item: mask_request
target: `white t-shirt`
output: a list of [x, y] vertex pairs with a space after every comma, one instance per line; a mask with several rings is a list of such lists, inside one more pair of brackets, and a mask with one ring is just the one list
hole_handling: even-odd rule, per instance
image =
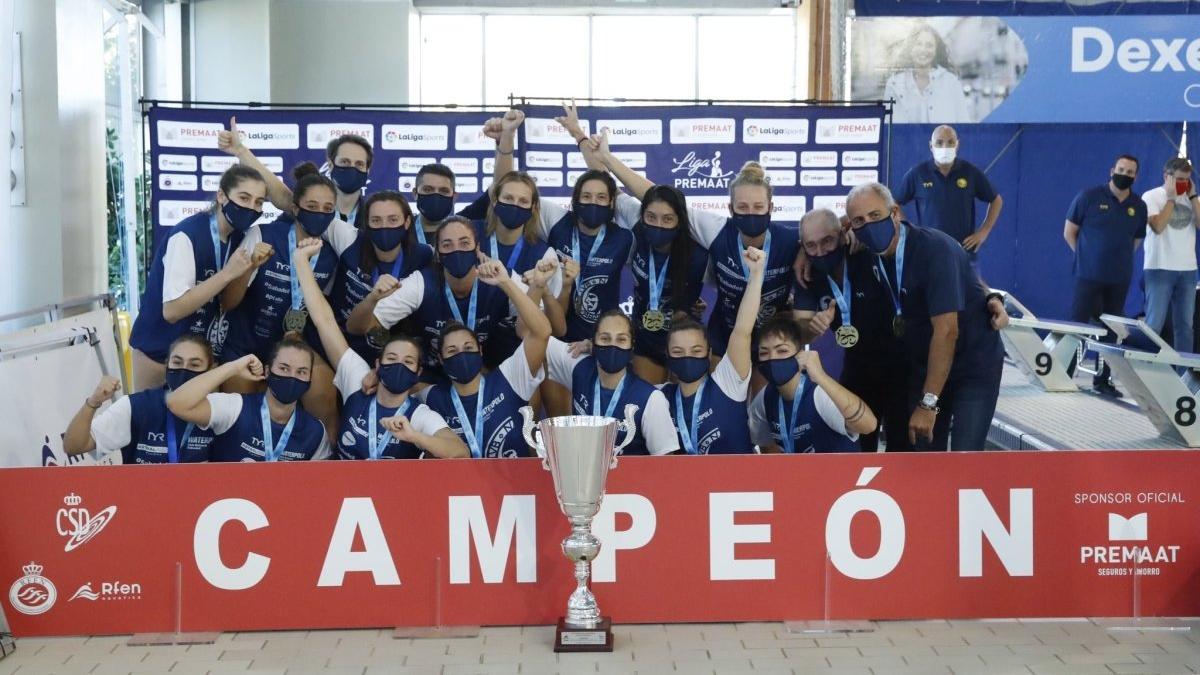
[[[243, 394], [223, 393], [210, 393], [206, 398], [210, 406], [210, 419], [207, 425], [199, 425], [203, 429], [210, 429], [217, 435], [227, 432], [236, 422], [242, 410], [243, 404]], [[311, 460], [321, 460], [329, 458], [331, 454], [331, 449], [328, 442], [327, 435], [323, 433], [320, 446], [314, 454]]]
[[536, 373], [531, 373], [525, 349], [523, 345], [499, 365], [498, 369], [518, 396], [527, 401], [531, 399], [546, 376], [546, 369], [543, 365]]
[[743, 402], [747, 399], [751, 375], [749, 372], [746, 378], [741, 378], [727, 353], [720, 360], [709, 377], [730, 400]]
[[886, 81], [882, 100], [894, 99], [893, 123], [930, 123], [949, 124], [973, 121], [961, 81], [951, 72], [939, 65], [930, 70], [928, 88], [920, 89], [911, 70], [904, 70], [893, 75]]
[[[376, 320], [385, 328], [390, 328], [397, 323], [411, 315], [419, 307], [424, 298], [425, 288], [424, 275], [420, 269], [400, 280], [400, 287], [390, 295], [380, 301], [376, 306], [373, 313]], [[528, 292], [528, 287], [519, 279], [514, 276], [513, 280], [523, 292]], [[509, 305], [509, 317], [517, 314], [515, 307], [510, 300]]]
[[[337, 365], [334, 381], [335, 386], [341, 394], [344, 403], [351, 395], [361, 390], [362, 381], [366, 374], [372, 370], [365, 360], [353, 350], [347, 350]], [[420, 433], [431, 436], [448, 427], [443, 417], [421, 402], [414, 410], [409, 420], [414, 430]]]
[[[163, 260], [164, 272], [162, 291], [162, 302], [165, 304], [179, 298], [196, 286], [196, 265], [194, 248], [191, 240], [184, 232], [176, 232], [169, 237]], [[246, 232], [247, 239], [252, 236], [261, 242], [261, 234], [256, 225]], [[219, 258], [216, 262], [218, 272], [224, 265], [225, 260]]]
[[[649, 397], [641, 417], [641, 428], [637, 431], [642, 434], [648, 452], [653, 455], [667, 454], [679, 450], [679, 439], [672, 419], [668, 402], [662, 392], [656, 389]], [[576, 365], [589, 355], [584, 354], [576, 357], [570, 355], [567, 343], [552, 337], [549, 341], [546, 356], [546, 377], [572, 391], [573, 385], [572, 373]]]
[[[1145, 242], [1144, 269], [1183, 271], [1197, 270], [1197, 260], [1195, 251], [1196, 235], [1193, 207], [1186, 195], [1177, 195], [1172, 215], [1165, 229], [1161, 234], [1155, 233], [1151, 227], [1147, 225]], [[1167, 196], [1164, 188], [1160, 186], [1145, 192], [1142, 197], [1147, 207], [1147, 215], [1151, 217], [1159, 215], [1166, 206]]]
[[[779, 445], [772, 436], [771, 427], [766, 416], [764, 395], [765, 389], [759, 391], [751, 404], [749, 421], [752, 442], [761, 447], [769, 445]], [[823, 422], [836, 432], [848, 437], [852, 440], [858, 440], [859, 434], [846, 430], [845, 419], [841, 412], [823, 388], [817, 387], [814, 393], [814, 405]]]
[[96, 446], [96, 450], [101, 453], [120, 450], [130, 443], [131, 437], [132, 410], [129, 396], [123, 396], [95, 415], [91, 424], [91, 436]]
[[[335, 218], [322, 236], [339, 258], [346, 248], [353, 244], [357, 237], [357, 231], [353, 226], [338, 218]], [[247, 232], [240, 246], [251, 254], [256, 244], [262, 242], [262, 235], [257, 225]], [[332, 273], [326, 285], [322, 290], [326, 295], [330, 293], [337, 275]], [[248, 283], [252, 283], [257, 274], [257, 268], [251, 272]], [[166, 292], [164, 283], [164, 296]]]

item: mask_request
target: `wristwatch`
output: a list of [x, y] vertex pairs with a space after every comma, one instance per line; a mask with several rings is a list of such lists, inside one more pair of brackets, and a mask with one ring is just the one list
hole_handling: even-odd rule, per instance
[[918, 406], [923, 409], [931, 411], [936, 415], [940, 410], [937, 405], [939, 400], [938, 396], [932, 393], [925, 392]]

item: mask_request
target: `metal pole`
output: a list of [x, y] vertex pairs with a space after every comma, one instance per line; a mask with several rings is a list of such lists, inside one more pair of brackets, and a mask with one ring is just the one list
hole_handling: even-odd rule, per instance
[[126, 290], [126, 306], [131, 316], [136, 317], [139, 309], [140, 289], [138, 281], [137, 235], [137, 206], [135, 168], [141, 164], [134, 141], [133, 107], [135, 103], [133, 92], [131, 71], [133, 66], [129, 46], [129, 27], [127, 17], [122, 13], [119, 17], [118, 56], [120, 83], [120, 144], [122, 160], [122, 197], [119, 203], [119, 218], [124, 222], [124, 254], [122, 258]]

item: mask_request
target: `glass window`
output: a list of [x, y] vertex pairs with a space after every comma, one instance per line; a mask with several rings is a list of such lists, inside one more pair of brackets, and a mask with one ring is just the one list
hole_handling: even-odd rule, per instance
[[421, 18], [420, 81], [419, 88], [421, 103], [430, 104], [454, 103], [479, 105], [483, 90], [483, 21], [481, 15], [435, 14], [424, 14]]
[[[794, 16], [782, 13], [777, 15], [757, 16], [699, 16], [699, 45], [700, 98], [771, 100], [804, 98], [806, 89], [803, 82], [796, 88], [796, 53]], [[807, 59], [807, 46], [803, 46], [801, 58]], [[803, 65], [804, 80], [807, 80], [807, 67]]]
[[597, 16], [593, 18], [592, 92], [594, 97], [691, 99], [696, 97], [695, 17], [691, 16]]
[[507, 105], [509, 95], [583, 97], [588, 96], [588, 17], [580, 16], [492, 15], [485, 17], [486, 45], [486, 104]]

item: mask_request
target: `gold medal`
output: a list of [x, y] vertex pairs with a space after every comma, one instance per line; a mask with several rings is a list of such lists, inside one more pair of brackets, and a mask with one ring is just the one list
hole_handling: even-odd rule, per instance
[[642, 324], [645, 329], [654, 332], [663, 330], [666, 324], [666, 318], [663, 312], [656, 310], [651, 310], [644, 313], [642, 319]]
[[835, 340], [840, 347], [847, 349], [854, 347], [859, 342], [859, 332], [854, 326], [848, 325], [842, 325], [835, 332]]
[[892, 326], [893, 332], [896, 337], [903, 337], [905, 333], [905, 321], [902, 315], [898, 315], [893, 318]]
[[284, 327], [286, 332], [304, 331], [307, 322], [308, 314], [306, 310], [300, 309], [288, 310], [284, 317]]

